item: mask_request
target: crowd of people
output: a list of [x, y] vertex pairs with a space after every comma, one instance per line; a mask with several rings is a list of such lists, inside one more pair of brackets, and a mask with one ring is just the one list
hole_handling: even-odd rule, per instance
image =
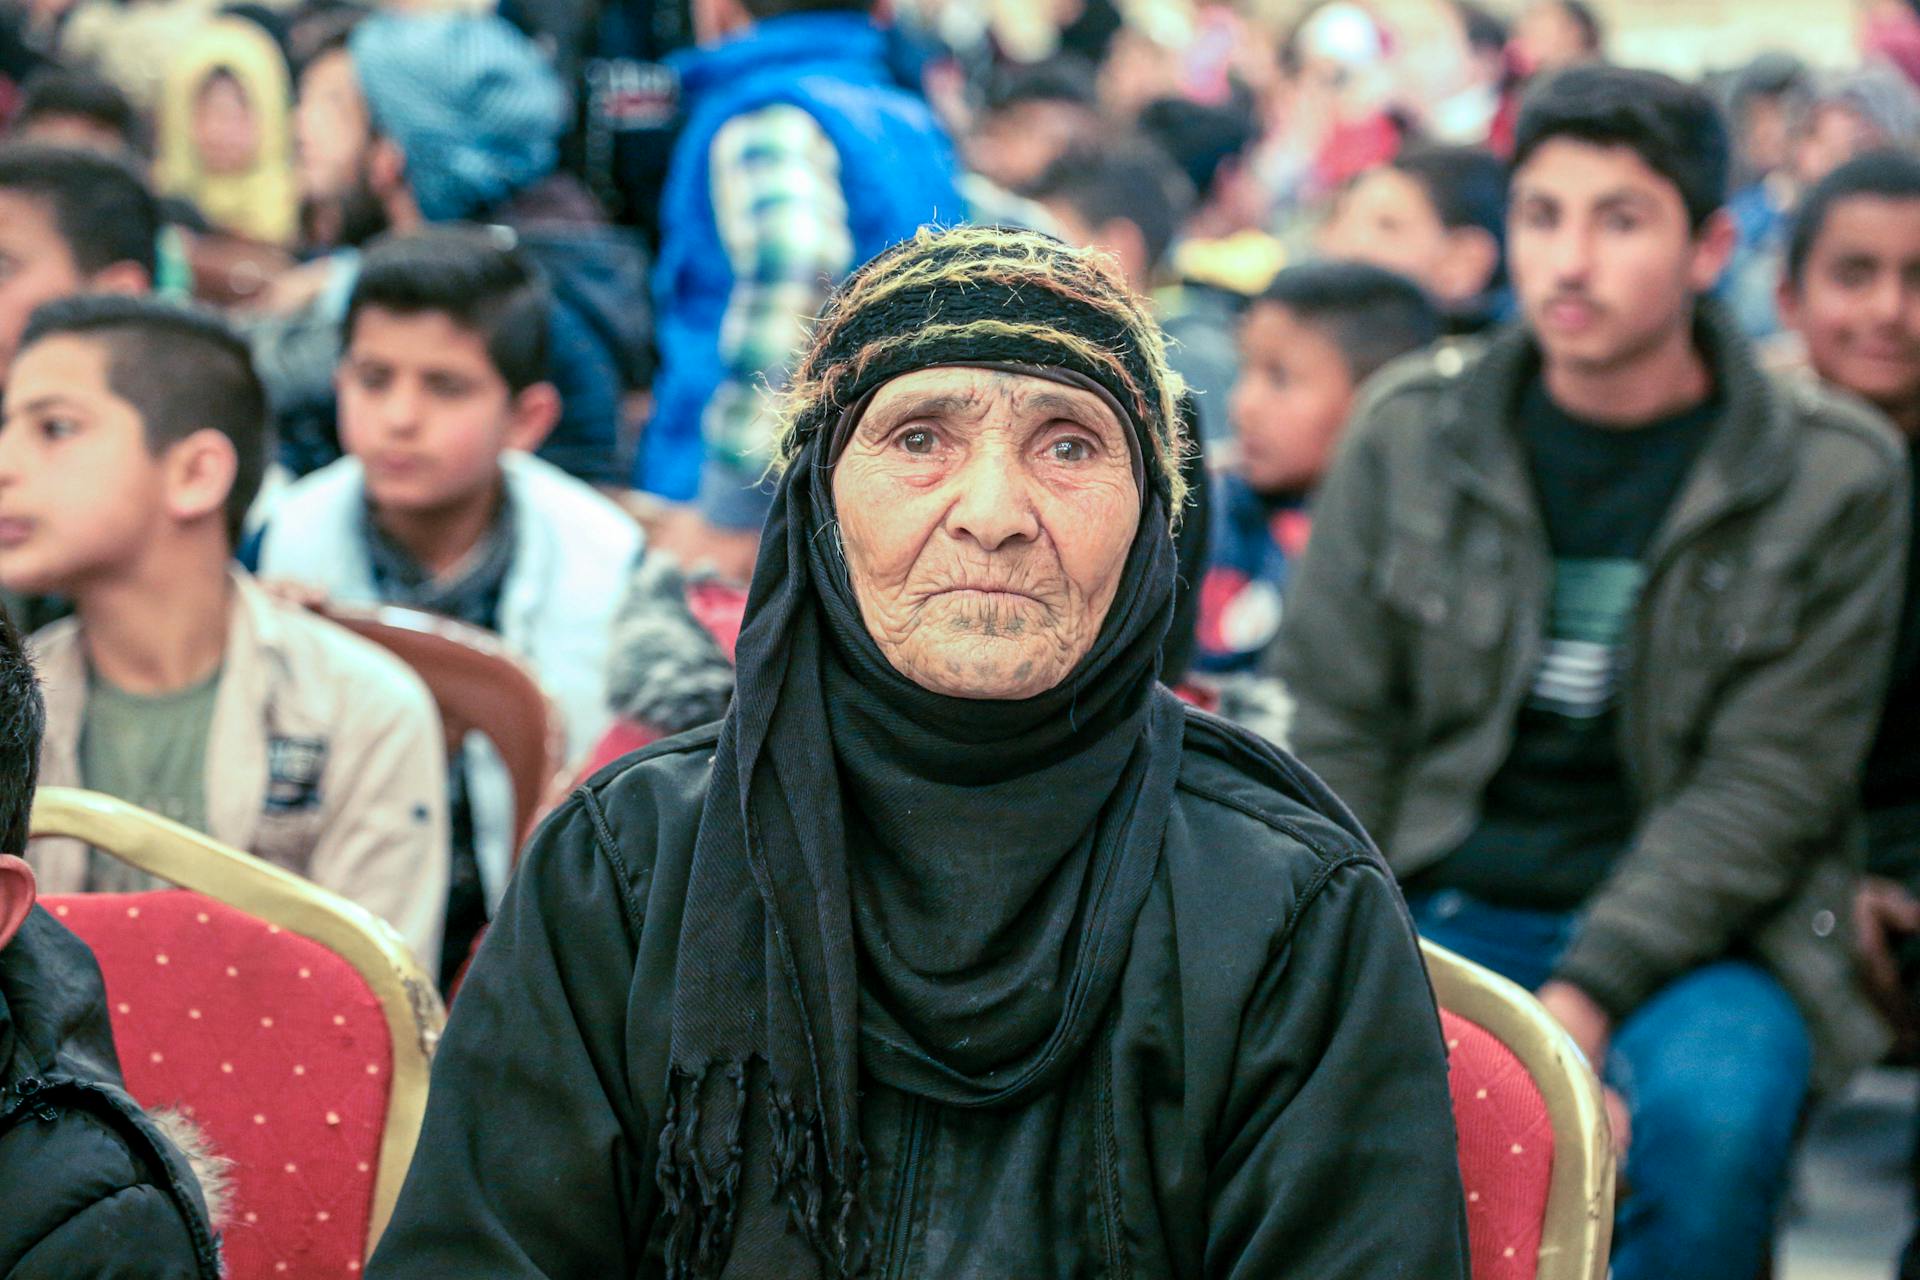
[[[1804, 1112], [1867, 1066], [1920, 1048], [1920, 3], [1862, 3], [1858, 64], [1825, 68], [1779, 51], [1687, 81], [1609, 62], [1606, 22], [1585, 0], [1050, 0], [608, 0], [468, 6], [39, 0], [0, 19], [0, 1200], [46, 1193], [72, 1165], [106, 1210], [0, 1240], [0, 1273], [63, 1275], [110, 1252], [129, 1274], [214, 1275], [219, 1205], [197, 1186], [178, 1123], [145, 1117], [100, 1049], [100, 975], [35, 896], [162, 887], [102, 849], [28, 835], [34, 783], [105, 791], [305, 877], [384, 919], [453, 998], [419, 1154], [374, 1276], [1034, 1274], [1465, 1276], [1466, 1239], [1439, 1035], [1415, 932], [1532, 990], [1602, 1079], [1622, 1180], [1613, 1275], [1751, 1280], [1766, 1268]], [[328, 614], [384, 604], [437, 614], [498, 638], [552, 701], [573, 791], [522, 849], [514, 779], [483, 734], [451, 745], [421, 675]], [[22, 1124], [73, 1115], [66, 1148]], [[49, 1078], [99, 1085], [52, 1105]], [[502, 1078], [538, 1097], [503, 1110]]]

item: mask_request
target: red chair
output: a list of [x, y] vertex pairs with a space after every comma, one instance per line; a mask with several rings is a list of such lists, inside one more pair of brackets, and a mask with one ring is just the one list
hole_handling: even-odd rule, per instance
[[219, 1225], [231, 1280], [335, 1279], [359, 1273], [390, 1215], [415, 1144], [425, 1104], [429, 1059], [445, 1016], [431, 982], [394, 931], [359, 907], [278, 868], [118, 800], [82, 791], [46, 787], [35, 800], [33, 834], [77, 838], [184, 888], [133, 894], [48, 896], [43, 904], [92, 948], [103, 972], [116, 1042], [128, 1089], [144, 1106], [185, 1110], [232, 1167], [229, 1217]]
[[1450, 1080], [1467, 1212], [1473, 1280], [1605, 1280], [1613, 1217], [1614, 1159], [1600, 1086], [1574, 1043], [1532, 996], [1518, 986], [1431, 943], [1422, 942], [1449, 1050]]

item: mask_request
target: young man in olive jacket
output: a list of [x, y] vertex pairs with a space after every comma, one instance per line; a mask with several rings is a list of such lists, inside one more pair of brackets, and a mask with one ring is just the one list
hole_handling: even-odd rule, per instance
[[109, 1274], [135, 1280], [219, 1280], [217, 1244], [209, 1226], [208, 1201], [216, 1195], [175, 1139], [201, 1156], [203, 1145], [180, 1118], [148, 1115], [123, 1091], [100, 972], [88, 948], [35, 903], [35, 875], [23, 857], [44, 719], [36, 678], [8, 616], [0, 609], [0, 1275], [15, 1280], [57, 1280]]
[[1627, 1151], [1614, 1276], [1747, 1280], [1760, 1268], [1808, 1081], [1827, 1084], [1880, 1049], [1882, 1029], [1853, 986], [1846, 932], [1859, 779], [1891, 653], [1908, 517], [1906, 472], [1893, 434], [1879, 417], [1816, 388], [1771, 381], [1704, 294], [1728, 259], [1734, 232], [1722, 207], [1729, 144], [1707, 97], [1656, 74], [1597, 66], [1569, 70], [1538, 88], [1521, 110], [1509, 197], [1509, 258], [1526, 321], [1473, 356], [1447, 351], [1386, 373], [1359, 411], [1315, 508], [1315, 534], [1269, 662], [1299, 699], [1294, 746], [1355, 811], [1389, 855], [1425, 934], [1533, 988], [1608, 1079], [1617, 1140]]

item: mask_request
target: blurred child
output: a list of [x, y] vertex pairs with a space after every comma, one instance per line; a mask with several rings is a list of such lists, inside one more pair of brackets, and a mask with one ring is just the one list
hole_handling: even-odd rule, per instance
[[283, 54], [266, 31], [238, 16], [213, 19], [170, 62], [159, 109], [157, 182], [163, 193], [190, 201], [216, 228], [260, 242], [284, 246], [292, 243], [297, 229], [298, 202], [292, 162], [291, 82]]
[[6, 1204], [6, 1229], [0, 1232], [0, 1273], [12, 1277], [115, 1274], [133, 1280], [217, 1280], [222, 1271], [209, 1218], [218, 1219], [219, 1178], [187, 1155], [204, 1153], [204, 1143], [181, 1117], [143, 1112], [126, 1092], [117, 1064], [101, 973], [87, 946], [36, 904], [37, 879], [24, 857], [45, 718], [34, 672], [6, 612], [0, 610], [0, 1203]]
[[[639, 528], [621, 509], [589, 486], [532, 455], [560, 417], [560, 397], [547, 378], [549, 294], [525, 257], [477, 228], [446, 226], [388, 240], [367, 251], [346, 312], [337, 380], [341, 441], [349, 456], [302, 479], [284, 493], [258, 543], [256, 565], [262, 576], [298, 581], [345, 605], [399, 604], [440, 613], [494, 632], [530, 665], [565, 719], [569, 760], [582, 757], [608, 724], [605, 677], [610, 626], [642, 546]], [[513, 792], [510, 778], [488, 743], [476, 735], [454, 773], [454, 877], [444, 977], [449, 979], [504, 888], [513, 852]]]
[[1218, 673], [1251, 670], [1278, 628], [1289, 566], [1304, 550], [1310, 526], [1307, 501], [1331, 459], [1361, 383], [1390, 360], [1432, 343], [1440, 334], [1440, 317], [1424, 293], [1410, 279], [1361, 263], [1325, 262], [1286, 267], [1250, 306], [1241, 330], [1241, 367], [1229, 407], [1239, 451], [1234, 469], [1219, 479], [1208, 567], [1202, 586], [1196, 670]]
[[1364, 262], [1403, 274], [1422, 286], [1444, 313], [1447, 330], [1455, 334], [1476, 331], [1504, 318], [1510, 307], [1503, 260], [1506, 182], [1505, 165], [1485, 148], [1461, 146], [1408, 148], [1394, 159], [1360, 175], [1342, 191], [1321, 231], [1320, 244], [1326, 256]]
[[[419, 956], [437, 957], [448, 874], [441, 728], [427, 691], [405, 666], [380, 649], [297, 607], [276, 602], [231, 567], [233, 542], [264, 466], [266, 405], [243, 346], [219, 320], [150, 299], [92, 296], [51, 303], [34, 314], [10, 373], [0, 429], [0, 586], [69, 597], [76, 615], [41, 632], [34, 642], [46, 689], [48, 727], [43, 782], [101, 790], [182, 822], [352, 899], [392, 924]], [[75, 840], [44, 840], [30, 854], [44, 888], [55, 892], [140, 890], [154, 882]]]

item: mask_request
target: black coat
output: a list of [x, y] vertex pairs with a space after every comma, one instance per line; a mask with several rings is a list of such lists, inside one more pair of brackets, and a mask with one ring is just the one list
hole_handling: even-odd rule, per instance
[[[1311, 1277], [1315, 1280], [1465, 1280], [1466, 1237], [1445, 1056], [1432, 997], [1398, 892], [1377, 855], [1331, 821], [1228, 766], [1206, 717], [1190, 716], [1184, 761], [1157, 878], [1138, 919], [1116, 1002], [1083, 1065], [1060, 1087], [1012, 1110], [965, 1111], [935, 1105], [864, 1080], [860, 1111], [876, 1277]], [[654, 1179], [676, 958], [689, 864], [716, 737], [711, 727], [658, 744], [602, 771], [538, 832], [461, 993], [436, 1062], [424, 1133], [394, 1218], [369, 1271], [375, 1279], [659, 1276], [649, 1244], [658, 1203]]]
[[185, 1157], [125, 1092], [115, 1054], [100, 971], [87, 946], [36, 906], [11, 944], [0, 955], [0, 1276], [8, 1280], [80, 1280], [101, 1276], [124, 1280], [218, 1280], [220, 1267], [201, 1188]]

